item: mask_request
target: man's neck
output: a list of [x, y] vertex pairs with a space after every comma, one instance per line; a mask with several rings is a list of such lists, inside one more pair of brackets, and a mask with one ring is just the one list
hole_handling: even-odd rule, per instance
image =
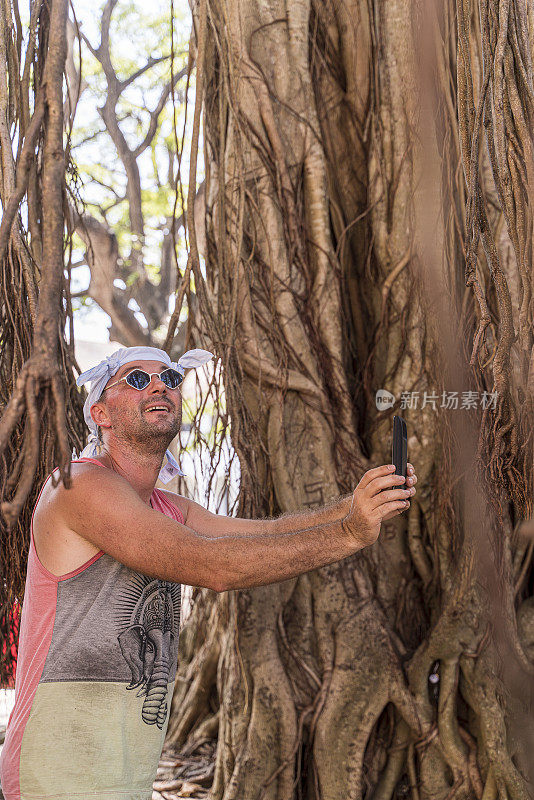
[[137, 450], [133, 443], [114, 440], [105, 443], [103, 452], [98, 456], [98, 460], [124, 477], [132, 486], [144, 502], [148, 504], [154, 489], [163, 460], [165, 451], [160, 454]]

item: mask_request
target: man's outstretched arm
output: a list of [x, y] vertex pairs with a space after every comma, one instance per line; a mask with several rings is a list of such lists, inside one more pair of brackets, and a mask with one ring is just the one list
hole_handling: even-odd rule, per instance
[[[318, 508], [283, 514], [277, 518], [253, 519], [238, 518], [212, 513], [196, 502], [167, 490], [163, 490], [170, 500], [184, 512], [185, 524], [205, 536], [216, 538], [229, 535], [243, 537], [267, 534], [283, 534], [328, 523], [339, 522], [349, 513], [353, 494], [346, 495]], [[418, 481], [412, 464], [407, 464], [407, 481], [405, 486], [400, 476], [392, 476], [387, 470], [388, 465], [375, 468], [367, 473], [377, 477], [390, 475], [394, 481], [388, 488], [412, 488]]]
[[344, 519], [282, 534], [272, 533], [244, 536], [230, 534], [220, 537], [208, 537], [156, 511], [142, 501], [131, 485], [119, 475], [87, 463], [73, 478], [69, 490], [60, 484], [47, 512], [49, 525], [58, 521], [120, 562], [149, 576], [196, 586], [204, 586], [219, 591], [265, 585], [281, 581], [344, 558], [377, 540], [383, 520], [399, 514], [407, 507], [405, 490], [387, 488], [396, 484], [385, 466], [366, 472], [353, 494], [349, 511]]

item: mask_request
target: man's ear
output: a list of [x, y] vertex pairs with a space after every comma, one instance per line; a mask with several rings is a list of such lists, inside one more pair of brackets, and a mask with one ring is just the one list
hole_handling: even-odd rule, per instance
[[91, 416], [96, 425], [102, 428], [111, 428], [111, 422], [104, 402], [98, 401], [91, 406], [90, 411]]

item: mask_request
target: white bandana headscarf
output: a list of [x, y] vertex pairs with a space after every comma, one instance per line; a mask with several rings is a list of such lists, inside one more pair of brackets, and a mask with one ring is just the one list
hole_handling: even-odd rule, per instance
[[[183, 377], [185, 368], [201, 366], [213, 358], [213, 354], [205, 350], [195, 349], [188, 351], [179, 358], [177, 362], [173, 362], [165, 351], [154, 347], [135, 346], [120, 349], [108, 356], [98, 364], [80, 375], [77, 379], [78, 387], [91, 380], [91, 386], [86, 400], [84, 404], [84, 418], [90, 431], [88, 443], [79, 456], [93, 458], [99, 455], [102, 449], [102, 442], [98, 436], [98, 428], [91, 416], [90, 407], [98, 401], [111, 377], [115, 375], [122, 366], [133, 361], [160, 361], [177, 370]], [[168, 462], [160, 469], [159, 478], [165, 484], [176, 475], [184, 475], [170, 450], [165, 453]]]

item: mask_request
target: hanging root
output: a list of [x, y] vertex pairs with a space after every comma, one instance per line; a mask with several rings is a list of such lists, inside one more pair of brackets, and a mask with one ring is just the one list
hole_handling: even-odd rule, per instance
[[26, 410], [29, 426], [28, 437], [25, 443], [25, 456], [22, 467], [22, 474], [18, 480], [18, 487], [12, 502], [3, 501], [1, 508], [9, 528], [14, 524], [29, 493], [33, 482], [39, 450], [39, 417], [35, 400], [35, 380], [29, 375], [25, 389]]
[[[0, 286], [2, 301], [0, 308], [0, 506], [0, 641], [8, 641], [17, 632], [13, 626], [23, 600], [31, 514], [42, 481], [53, 468], [59, 465], [62, 479], [68, 484], [71, 449], [83, 443], [82, 399], [74, 384], [74, 354], [72, 341], [67, 345], [63, 333], [68, 319], [72, 331], [72, 310], [64, 274], [64, 218], [65, 156], [63, 146], [63, 75], [66, 51], [67, 0], [44, 5], [38, 0], [32, 4], [28, 47], [22, 46], [17, 0], [3, 10], [0, 76], [0, 144], [2, 163], [0, 192], [4, 214], [0, 226]], [[5, 684], [12, 673], [12, 649], [0, 653], [0, 686]], [[31, 240], [21, 225], [20, 203], [27, 197]], [[19, 64], [19, 53], [25, 53], [25, 64]], [[14, 152], [12, 139], [19, 142], [18, 153]], [[36, 47], [46, 47], [36, 54]]]
[[[66, 38], [67, 0], [59, 0], [53, 7], [50, 18], [49, 46], [42, 86], [38, 91], [33, 116], [27, 131], [16, 168], [16, 187], [8, 201], [0, 230], [0, 260], [5, 263], [7, 246], [18, 206], [28, 187], [30, 162], [33, 158], [36, 139], [44, 126], [42, 200], [44, 229], [40, 297], [33, 338], [31, 354], [21, 368], [0, 422], [0, 456], [5, 453], [24, 412], [28, 414], [27, 439], [24, 445], [24, 455], [21, 464], [17, 459], [13, 467], [20, 475], [15, 495], [11, 498], [2, 497], [1, 509], [9, 531], [13, 528], [31, 491], [39, 457], [41, 404], [52, 395], [55, 413], [52, 425], [57, 443], [62, 478], [68, 483], [70, 452], [65, 416], [66, 412], [64, 390], [65, 375], [60, 374], [58, 359], [61, 344], [58, 335], [59, 325], [50, 325], [50, 320], [62, 319], [64, 282], [63, 271], [63, 200], [65, 180], [63, 141], [62, 81], [66, 54]], [[4, 485], [14, 485], [13, 471], [4, 478]]]
[[[221, 621], [224, 617], [223, 610], [224, 601], [218, 596], [211, 598], [205, 598], [210, 615], [206, 627], [206, 638], [202, 641], [196, 636], [194, 646], [179, 659], [179, 667], [172, 701], [169, 725], [165, 740], [174, 747], [181, 747], [187, 740], [194, 741], [206, 735], [205, 731], [215, 724], [216, 714], [212, 715], [209, 703], [210, 697], [216, 688], [217, 669], [221, 651], [221, 642], [225, 633]], [[195, 610], [181, 632], [181, 637], [194, 633], [194, 627], [199, 612]]]
[[65, 416], [65, 402], [62, 378], [55, 364], [48, 369], [35, 359], [30, 359], [18, 376], [16, 391], [7, 407], [0, 423], [0, 454], [4, 450], [24, 411], [28, 417], [23, 450], [13, 465], [12, 471], [6, 482], [6, 488], [17, 486], [16, 492], [10, 500], [4, 499], [1, 504], [1, 511], [9, 530], [15, 525], [33, 487], [40, 454], [40, 435], [41, 431], [38, 404], [38, 397], [47, 398], [51, 393], [54, 400], [54, 414], [51, 421], [54, 426], [59, 448], [61, 476], [68, 488], [70, 475], [70, 452]]

